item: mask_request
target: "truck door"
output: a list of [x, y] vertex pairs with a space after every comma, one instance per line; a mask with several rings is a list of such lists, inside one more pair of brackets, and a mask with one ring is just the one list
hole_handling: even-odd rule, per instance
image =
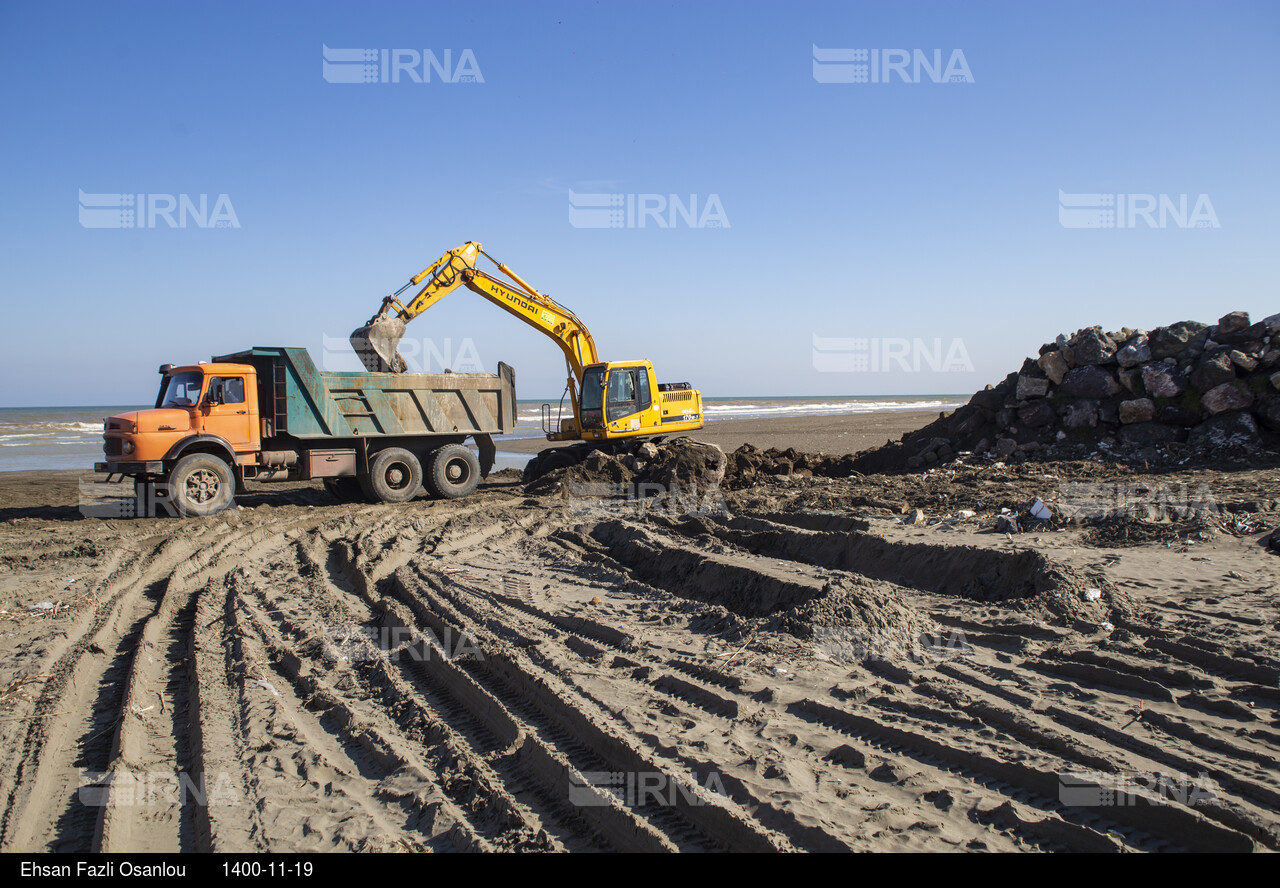
[[253, 403], [255, 393], [246, 383], [246, 377], [237, 375], [210, 376], [200, 408], [203, 433], [222, 437], [238, 452], [250, 452], [258, 449], [259, 443], [256, 422], [257, 418]]

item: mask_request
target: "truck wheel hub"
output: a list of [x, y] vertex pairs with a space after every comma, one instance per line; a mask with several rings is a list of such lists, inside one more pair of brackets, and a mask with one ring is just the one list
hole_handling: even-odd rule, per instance
[[197, 502], [203, 503], [212, 500], [217, 494], [219, 487], [218, 477], [211, 471], [202, 469], [192, 474], [185, 484], [187, 495]]

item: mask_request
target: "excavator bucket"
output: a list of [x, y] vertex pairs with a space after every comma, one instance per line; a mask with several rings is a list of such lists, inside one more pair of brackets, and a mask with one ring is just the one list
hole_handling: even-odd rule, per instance
[[402, 373], [407, 371], [407, 364], [398, 351], [398, 346], [405, 333], [405, 322], [398, 318], [386, 316], [377, 316], [367, 324], [352, 332], [349, 340], [364, 366], [371, 372], [387, 372]]

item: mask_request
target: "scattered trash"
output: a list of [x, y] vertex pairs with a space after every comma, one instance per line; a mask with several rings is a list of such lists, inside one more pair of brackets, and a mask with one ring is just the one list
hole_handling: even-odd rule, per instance
[[773, 676], [783, 676], [789, 674], [787, 670], [781, 667], [773, 667], [772, 672]]
[[1041, 499], [1036, 498], [1030, 506], [1030, 512], [1033, 517], [1042, 520], [1050, 520], [1053, 514], [1051, 510], [1045, 505]]
[[1106, 633], [1110, 633], [1115, 630], [1115, 626], [1109, 622], [1102, 622], [1100, 625], [1100, 629]]
[[1096, 588], [1088, 588], [1083, 593], [1084, 600], [1091, 602], [1099, 600], [1101, 597], [1101, 590]]
[[29, 612], [49, 610], [55, 609], [55, 604], [51, 601], [43, 601], [32, 605], [25, 609]]
[[967, 520], [975, 517], [977, 512], [970, 510], [960, 510], [956, 513], [956, 517], [960, 520]]
[[263, 679], [257, 679], [255, 684], [271, 692], [275, 696], [280, 696], [278, 692], [271, 683]]

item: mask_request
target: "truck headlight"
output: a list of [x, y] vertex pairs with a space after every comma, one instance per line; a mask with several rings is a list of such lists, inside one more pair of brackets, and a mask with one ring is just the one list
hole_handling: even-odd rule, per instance
[[132, 454], [134, 450], [134, 443], [129, 440], [125, 440], [122, 445], [122, 449], [123, 453], [128, 454]]

